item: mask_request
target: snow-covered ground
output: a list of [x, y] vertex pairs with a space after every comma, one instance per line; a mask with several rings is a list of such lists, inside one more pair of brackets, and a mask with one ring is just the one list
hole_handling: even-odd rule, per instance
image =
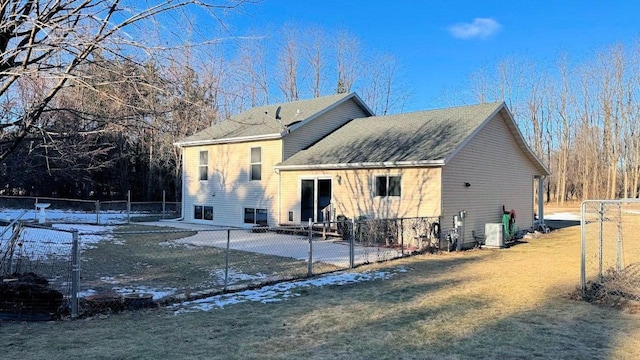
[[547, 220], [560, 220], [575, 221], [579, 221], [581, 220], [580, 213], [578, 212], [556, 212], [558, 213], [544, 214], [544, 219]]
[[[72, 234], [70, 230], [75, 229], [82, 233], [83, 232], [91, 233], [95, 232], [99, 232], [103, 235], [86, 235], [82, 237], [80, 244], [81, 250], [90, 248], [100, 241], [110, 241], [114, 238], [108, 233], [113, 230], [113, 226], [77, 225], [79, 224], [54, 224], [51, 229], [25, 227], [22, 232], [18, 241], [21, 245], [15, 250], [20, 256], [28, 258], [31, 260], [43, 260], [49, 257], [66, 257], [70, 258], [72, 242]], [[6, 241], [12, 236], [12, 231], [0, 225], [0, 248], [4, 248]]]
[[284, 301], [290, 298], [300, 296], [299, 289], [313, 287], [320, 287], [330, 285], [343, 285], [376, 280], [383, 280], [388, 279], [400, 273], [408, 271], [405, 267], [401, 266], [384, 271], [344, 272], [323, 275], [310, 279], [289, 282], [285, 282], [252, 290], [247, 290], [235, 293], [217, 295], [199, 300], [187, 301], [168, 306], [176, 315], [184, 313], [203, 311], [208, 311], [230, 305], [247, 302], [256, 302], [267, 303]]
[[[46, 209], [45, 212], [45, 218], [47, 222], [64, 223], [97, 223], [106, 225], [113, 224], [121, 224], [127, 221], [127, 212], [111, 211], [101, 211], [98, 217], [95, 213], [66, 210]], [[10, 221], [17, 218], [25, 211], [27, 212], [20, 218], [23, 220], [38, 220], [38, 212], [34, 209], [3, 209], [0, 209], [0, 220]]]

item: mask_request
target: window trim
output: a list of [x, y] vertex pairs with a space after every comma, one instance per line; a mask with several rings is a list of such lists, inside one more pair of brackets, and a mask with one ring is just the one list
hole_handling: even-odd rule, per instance
[[[208, 181], [209, 159], [209, 151], [207, 150], [200, 150], [199, 152], [198, 175], [199, 181]], [[204, 158], [205, 161], [203, 165], [203, 154], [206, 154]], [[203, 172], [204, 169], [204, 174]]]
[[[402, 195], [402, 174], [381, 174], [379, 175], [373, 175], [373, 181], [372, 185], [373, 189], [372, 188], [373, 197], [378, 198], [396, 199], [400, 199]], [[390, 190], [391, 178], [398, 178], [399, 183], [398, 184], [398, 195], [389, 195]], [[378, 178], [385, 178], [385, 186], [384, 190], [385, 194], [380, 196], [378, 193]]]
[[[260, 146], [256, 147], [251, 147], [249, 157], [250, 157], [249, 162], [250, 163], [249, 170], [249, 180], [252, 181], [261, 181], [262, 179], [262, 148], [263, 147]], [[253, 152], [256, 148], [259, 152], [259, 160], [254, 162], [253, 156]], [[254, 179], [254, 166], [259, 166], [260, 171], [259, 169], [258, 177]]]

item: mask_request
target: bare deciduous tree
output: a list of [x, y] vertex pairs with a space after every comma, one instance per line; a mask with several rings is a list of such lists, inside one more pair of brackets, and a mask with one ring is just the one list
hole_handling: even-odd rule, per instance
[[[36, 133], [40, 127], [39, 121], [44, 113], [53, 109], [49, 106], [64, 87], [87, 85], [85, 75], [77, 71], [80, 66], [92, 60], [93, 55], [99, 52], [106, 56], [118, 57], [124, 54], [131, 54], [144, 47], [142, 43], [134, 41], [124, 31], [145, 20], [167, 12], [185, 8], [196, 4], [215, 16], [215, 10], [238, 7], [243, 1], [228, 0], [224, 3], [219, 3], [191, 0], [173, 1], [169, 0], [152, 3], [138, 8], [126, 8], [121, 0], [73, 0], [45, 1], [17, 0], [19, 1], [0, 1], [0, 99], [12, 106], [3, 108], [0, 117], [0, 161], [5, 159], [25, 138]], [[46, 79], [36, 96], [20, 97], [18, 86], [20, 82], [38, 83], [42, 79]]]

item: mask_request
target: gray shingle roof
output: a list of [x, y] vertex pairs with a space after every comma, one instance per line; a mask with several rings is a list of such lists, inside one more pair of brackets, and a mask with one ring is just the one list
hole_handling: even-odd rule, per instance
[[295, 154], [280, 164], [280, 166], [292, 166], [365, 163], [428, 161], [444, 160], [451, 153], [487, 119], [503, 105], [499, 102], [449, 108], [385, 116], [379, 116], [355, 119], [308, 148]]
[[[178, 144], [203, 141], [212, 141], [224, 139], [275, 134], [280, 134], [283, 130], [283, 126], [289, 126], [313, 117], [335, 104], [354, 96], [356, 95], [353, 93], [349, 94], [341, 94], [321, 97], [307, 100], [303, 100], [286, 103], [276, 104], [253, 108], [214, 125], [204, 130], [182, 140]], [[280, 114], [281, 119], [279, 123], [275, 118], [277, 107], [281, 107]]]

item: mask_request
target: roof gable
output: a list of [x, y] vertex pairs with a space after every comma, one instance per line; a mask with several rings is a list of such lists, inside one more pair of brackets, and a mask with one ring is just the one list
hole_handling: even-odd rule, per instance
[[355, 93], [327, 96], [306, 100], [255, 107], [216, 124], [177, 143], [182, 146], [199, 145], [211, 143], [225, 142], [246, 141], [270, 138], [279, 138], [350, 99], [354, 99], [367, 113], [374, 114]]

